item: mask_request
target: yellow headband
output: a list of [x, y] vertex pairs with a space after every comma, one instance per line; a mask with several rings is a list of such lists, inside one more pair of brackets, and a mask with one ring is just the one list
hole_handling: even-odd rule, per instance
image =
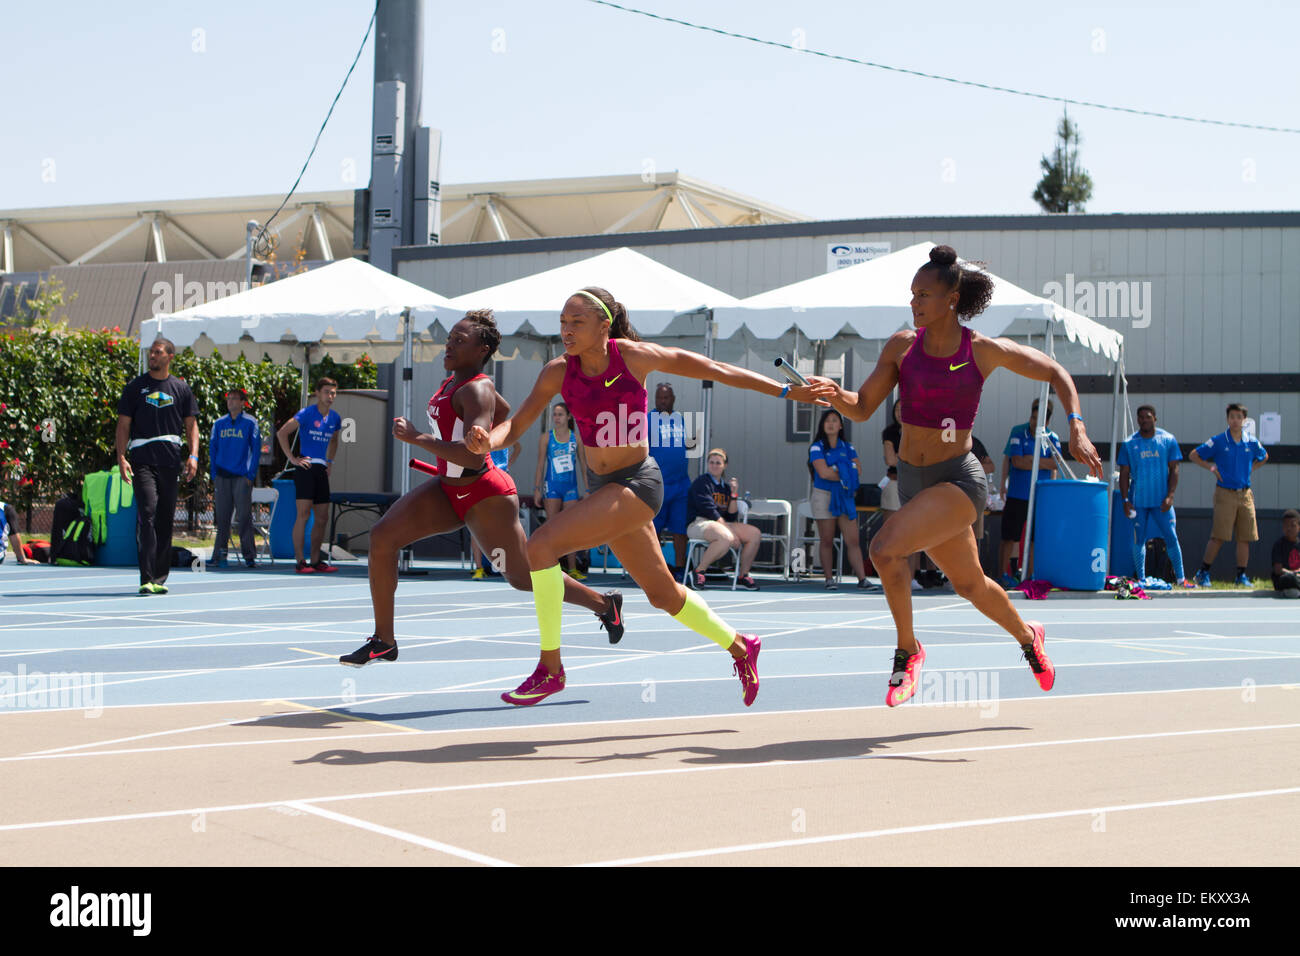
[[598, 304], [612, 323], [613, 319], [609, 309], [601, 299], [595, 295], [585, 290], [580, 290], [574, 295], [583, 295], [589, 298], [593, 301]]

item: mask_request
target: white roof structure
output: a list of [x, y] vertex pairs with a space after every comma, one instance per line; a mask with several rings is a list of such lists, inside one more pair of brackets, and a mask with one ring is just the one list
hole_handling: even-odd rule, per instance
[[454, 298], [439, 313], [440, 324], [448, 327], [470, 309], [493, 308], [499, 329], [506, 335], [529, 334], [540, 336], [558, 336], [559, 315], [567, 299], [580, 288], [595, 285], [606, 289], [627, 307], [631, 323], [640, 335], [662, 335], [676, 316], [708, 309], [739, 305], [737, 298], [674, 270], [642, 254], [624, 247], [573, 263]]
[[[806, 221], [808, 217], [676, 172], [651, 174], [441, 185], [441, 244]], [[245, 231], [248, 220], [266, 223], [285, 197], [281, 194], [255, 196], [134, 202], [60, 207], [0, 210], [0, 273], [43, 271], [54, 266], [199, 260], [239, 260], [245, 257]], [[270, 227], [279, 239], [278, 261], [289, 262], [300, 245], [308, 259], [326, 261], [353, 255], [354, 190], [349, 189], [296, 193]]]
[[[927, 261], [934, 242], [923, 242], [860, 264], [821, 275], [744, 299], [734, 306], [714, 309], [719, 338], [725, 339], [743, 331], [755, 339], [776, 340], [795, 329], [808, 338], [830, 340], [843, 333], [880, 340], [911, 324], [910, 289], [915, 272]], [[1110, 359], [1118, 359], [1123, 337], [1117, 332], [989, 273], [994, 282], [994, 295], [988, 308], [969, 325], [984, 335], [997, 336], [1018, 331], [1011, 326], [1020, 320], [1053, 321], [1069, 338]]]
[[402, 311], [411, 307], [414, 321], [431, 320], [436, 310], [449, 304], [444, 297], [356, 259], [347, 259], [174, 313], [155, 316], [142, 324], [142, 343], [148, 344], [160, 333], [180, 347], [190, 346], [203, 334], [218, 344], [235, 343], [246, 334], [258, 342], [278, 342], [290, 337], [300, 342], [318, 342], [328, 334], [350, 342], [375, 337], [389, 341], [397, 339]]

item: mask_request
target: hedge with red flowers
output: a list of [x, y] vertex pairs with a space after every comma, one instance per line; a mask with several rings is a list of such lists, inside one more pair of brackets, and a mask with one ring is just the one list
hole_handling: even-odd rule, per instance
[[[39, 323], [31, 328], [0, 328], [0, 499], [21, 507], [78, 492], [84, 474], [112, 467], [115, 461], [114, 441], [118, 401], [125, 384], [138, 373], [138, 343], [117, 329], [71, 330]], [[243, 387], [250, 395], [253, 413], [266, 433], [298, 410], [301, 372], [289, 364], [277, 365], [268, 358], [253, 364], [241, 357], [229, 363], [219, 356], [200, 358], [187, 348], [175, 357], [170, 370], [189, 384], [199, 405], [200, 475], [207, 473], [207, 440], [216, 419], [227, 413], [224, 395], [229, 386]], [[375, 364], [365, 355], [353, 365], [341, 366], [326, 357], [311, 373], [336, 378], [342, 388], [374, 388], [377, 376]]]

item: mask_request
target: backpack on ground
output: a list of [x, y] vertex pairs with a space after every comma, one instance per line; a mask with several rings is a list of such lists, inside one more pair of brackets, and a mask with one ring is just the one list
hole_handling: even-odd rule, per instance
[[89, 566], [94, 563], [95, 551], [90, 518], [86, 512], [79, 496], [67, 496], [56, 503], [54, 510], [50, 552], [51, 563], [66, 566]]

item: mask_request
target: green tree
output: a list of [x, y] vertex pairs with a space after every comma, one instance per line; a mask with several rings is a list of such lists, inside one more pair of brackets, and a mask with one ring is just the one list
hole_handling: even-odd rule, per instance
[[1079, 164], [1078, 149], [1081, 139], [1077, 125], [1070, 121], [1067, 113], [1062, 118], [1057, 130], [1057, 142], [1052, 155], [1042, 157], [1040, 163], [1043, 175], [1031, 196], [1045, 212], [1054, 213], [1085, 212], [1085, 204], [1091, 197], [1093, 185], [1091, 177]]

